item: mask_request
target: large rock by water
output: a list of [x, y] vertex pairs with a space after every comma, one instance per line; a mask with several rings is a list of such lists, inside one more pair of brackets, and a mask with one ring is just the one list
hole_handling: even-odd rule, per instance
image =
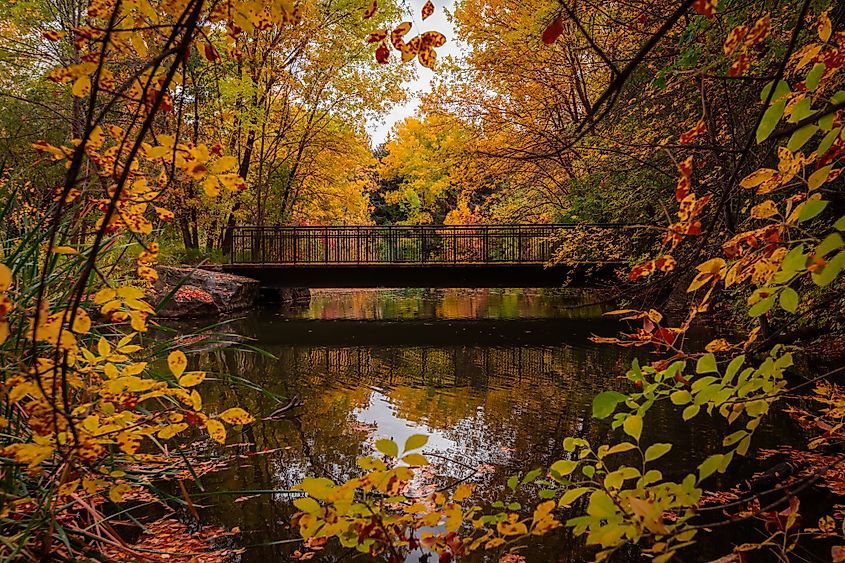
[[154, 302], [158, 305], [167, 300], [159, 312], [159, 317], [170, 318], [194, 318], [209, 317], [241, 311], [252, 308], [259, 296], [260, 282], [250, 278], [214, 271], [184, 267], [156, 266], [159, 278], [155, 286]]

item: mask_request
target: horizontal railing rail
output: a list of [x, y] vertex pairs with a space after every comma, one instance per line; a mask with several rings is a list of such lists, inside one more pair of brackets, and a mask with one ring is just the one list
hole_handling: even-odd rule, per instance
[[[275, 227], [242, 226], [227, 228], [223, 239], [229, 241], [225, 254], [226, 262], [233, 264], [315, 265], [350, 265], [425, 264], [436, 265], [479, 264], [546, 264], [573, 234], [590, 235], [600, 241], [603, 232], [629, 229], [629, 225], [607, 224], [575, 225], [557, 224], [537, 225], [510, 224], [502, 225], [325, 226]], [[597, 257], [596, 261], [607, 261], [606, 257]]]

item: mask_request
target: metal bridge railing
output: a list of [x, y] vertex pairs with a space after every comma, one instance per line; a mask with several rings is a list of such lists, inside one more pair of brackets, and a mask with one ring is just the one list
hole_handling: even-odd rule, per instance
[[[437, 265], [476, 264], [544, 264], [551, 259], [563, 232], [580, 230], [585, 226], [567, 225], [453, 225], [286, 227], [267, 227], [243, 226], [230, 228], [231, 247], [226, 254], [227, 262], [235, 264], [313, 265], [392, 264], [412, 263]], [[588, 225], [589, 228], [619, 229], [620, 225]]]

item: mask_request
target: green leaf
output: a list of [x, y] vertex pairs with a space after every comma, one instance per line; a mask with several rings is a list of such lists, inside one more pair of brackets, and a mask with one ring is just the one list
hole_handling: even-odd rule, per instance
[[830, 148], [839, 135], [842, 128], [834, 128], [825, 135], [819, 145], [816, 151], [819, 156], [824, 155]]
[[825, 66], [824, 63], [816, 63], [807, 75], [805, 79], [805, 85], [808, 91], [815, 91], [825, 70]]
[[781, 264], [781, 269], [785, 271], [795, 272], [805, 269], [807, 258], [804, 252], [805, 248], [803, 244], [799, 244], [799, 245], [791, 249], [787, 254]]
[[799, 214], [798, 221], [803, 222], [811, 219], [815, 217], [825, 209], [828, 204], [828, 201], [822, 200], [807, 200], [801, 207]]
[[696, 373], [698, 374], [713, 373], [718, 371], [716, 360], [714, 354], [708, 353], [698, 359], [696, 366]]
[[690, 392], [684, 389], [678, 390], [670, 394], [670, 399], [672, 403], [679, 406], [687, 404], [692, 400]]
[[554, 474], [561, 476], [566, 476], [572, 473], [578, 465], [578, 461], [566, 460], [558, 460], [551, 465], [550, 470], [554, 476]]
[[414, 434], [407, 439], [404, 446], [404, 452], [408, 452], [417, 449], [421, 448], [426, 445], [429, 439], [427, 435], [421, 434]]
[[756, 318], [768, 312], [773, 306], [775, 301], [776, 295], [772, 294], [772, 295], [760, 300], [751, 307], [748, 312], [749, 316]]
[[690, 405], [683, 410], [682, 417], [684, 421], [686, 421], [691, 419], [698, 415], [700, 409], [700, 405]]
[[808, 187], [812, 190], [817, 189], [825, 183], [832, 169], [832, 165], [828, 165], [817, 170], [810, 175], [808, 179]]
[[390, 457], [398, 457], [399, 452], [398, 450], [398, 446], [393, 440], [387, 439], [380, 439], [376, 441], [375, 447], [378, 451]]
[[[778, 102], [788, 94], [791, 93], [790, 87], [786, 81], [780, 80], [777, 84], [774, 94], [772, 96], [771, 102]], [[766, 102], [769, 97], [769, 94], [775, 81], [771, 81], [764, 86], [765, 87], [761, 90], [760, 99], [761, 102]]]
[[557, 495], [557, 491], [549, 489], [542, 489], [537, 493], [540, 498], [545, 500], [553, 498]]
[[840, 231], [845, 231], [845, 215], [844, 215], [838, 219], [834, 224], [834, 228]]
[[587, 510], [587, 514], [595, 517], [606, 518], [613, 516], [617, 513], [618, 509], [616, 505], [613, 501], [604, 491], [596, 490], [591, 494]]
[[780, 307], [787, 312], [794, 313], [797, 309], [799, 304], [800, 298], [797, 292], [790, 287], [784, 287], [779, 296]]
[[822, 287], [829, 285], [840, 273], [845, 265], [845, 251], [841, 251], [832, 259], [825, 264], [824, 267], [820, 273], [813, 273], [812, 276], [813, 282]]
[[834, 113], [828, 113], [822, 116], [818, 119], [818, 123], [821, 129], [826, 132], [831, 130], [833, 126], [834, 122]]
[[809, 97], [805, 97], [800, 100], [792, 107], [789, 119], [787, 121], [790, 123], [796, 123], [814, 113], [811, 108], [811, 103]]
[[738, 430], [723, 439], [723, 446], [727, 447], [731, 446], [735, 444], [749, 434], [746, 430]]
[[644, 461], [649, 462], [658, 459], [670, 451], [672, 447], [672, 443], [657, 443], [650, 446], [646, 451], [644, 455]]
[[519, 483], [518, 477], [516, 476], [511, 476], [508, 480], [507, 482], [507, 486], [513, 491], [515, 491]]
[[585, 487], [579, 487], [577, 488], [571, 489], [565, 492], [558, 502], [559, 507], [569, 506], [576, 500], [592, 489]]
[[541, 475], [542, 471], [541, 469], [535, 469], [530, 471], [526, 474], [522, 480], [522, 484], [525, 484], [533, 482]]
[[637, 449], [635, 445], [629, 442], [622, 442], [611, 447], [605, 452], [605, 456], [610, 455], [621, 453], [635, 449]]
[[793, 133], [790, 138], [787, 147], [790, 151], [795, 152], [801, 149], [816, 133], [820, 128], [816, 125], [809, 124], [802, 127]]
[[816, 248], [815, 253], [816, 257], [823, 257], [845, 246], [845, 242], [842, 237], [837, 231], [828, 235]]
[[626, 395], [612, 391], [605, 391], [594, 398], [592, 406], [593, 410], [593, 416], [599, 419], [603, 419], [613, 413], [618, 403], [624, 401], [627, 397]]
[[743, 364], [745, 359], [745, 355], [743, 354], [734, 358], [728, 365], [726, 369], [725, 375], [723, 379], [723, 384], [726, 384], [730, 382], [734, 376], [739, 370]]
[[724, 456], [723, 454], [716, 454], [710, 456], [698, 466], [699, 474], [699, 482], [702, 481], [714, 473], [720, 466], [723, 460]]
[[623, 424], [623, 428], [624, 432], [632, 437], [639, 442], [643, 426], [643, 420], [641, 416], [635, 414], [627, 417]]
[[786, 103], [786, 101], [781, 101], [768, 108], [764, 114], [756, 133], [756, 139], [758, 144], [763, 142], [769, 137], [776, 127], [783, 115]]
[[405, 455], [400, 460], [410, 466], [423, 466], [428, 465], [428, 461], [424, 455], [417, 453], [413, 453]]

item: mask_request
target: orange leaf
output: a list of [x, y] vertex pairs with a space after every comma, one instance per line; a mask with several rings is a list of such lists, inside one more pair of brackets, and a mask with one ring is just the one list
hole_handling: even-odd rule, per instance
[[422, 14], [422, 19], [425, 20], [433, 14], [435, 10], [435, 7], [431, 0], [428, 0], [424, 6], [423, 6], [421, 14]]
[[404, 43], [404, 36], [409, 32], [412, 27], [412, 22], [403, 22], [392, 31], [390, 36], [391, 42], [396, 49], [400, 51]]
[[739, 25], [732, 30], [728, 35], [723, 45], [724, 54], [727, 56], [731, 55], [744, 39], [748, 32], [748, 27], [744, 25]]
[[366, 41], [371, 44], [373, 43], [377, 43], [382, 41], [386, 38], [388, 33], [386, 29], [383, 29], [370, 33]]
[[437, 53], [430, 47], [424, 47], [426, 48], [421, 48], [418, 56], [421, 65], [434, 71], [436, 61]]
[[364, 15], [364, 19], [368, 19], [372, 17], [376, 13], [377, 9], [377, 0], [371, 0], [370, 4], [365, 10]]
[[430, 31], [423, 33], [420, 37], [421, 43], [421, 47], [425, 46], [429, 46], [435, 48], [443, 46], [446, 42], [446, 37], [442, 33], [435, 31]]

